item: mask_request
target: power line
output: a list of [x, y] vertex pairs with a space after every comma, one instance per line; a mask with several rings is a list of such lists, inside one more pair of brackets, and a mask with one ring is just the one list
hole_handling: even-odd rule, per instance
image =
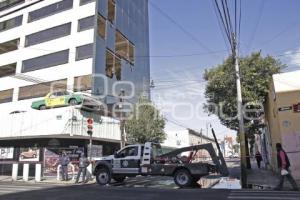
[[289, 29], [297, 27], [296, 25], [300, 23], [300, 20], [298, 20], [294, 22], [287, 26], [278, 33], [275, 35], [270, 39], [260, 44], [262, 45], [260, 45], [261, 47], [265, 46], [269, 44], [273, 41], [277, 39], [283, 34], [289, 30]]
[[228, 19], [229, 29], [231, 34], [234, 33], [233, 30], [232, 25], [231, 18], [228, 6], [228, 4], [227, 0], [225, 0], [225, 8], [226, 8], [225, 12], [226, 10], [225, 14], [226, 14]]
[[255, 39], [255, 38], [257, 31], [258, 28], [261, 21], [262, 15], [264, 8], [265, 4], [265, 0], [261, 0], [261, 2], [258, 17], [259, 15], [257, 23], [256, 22], [255, 27], [253, 33], [250, 38], [250, 40], [248, 44], [249, 48], [249, 50], [251, 50], [252, 44]]
[[154, 88], [154, 90], [164, 90], [174, 88], [176, 88], [174, 87], [179, 88], [184, 86], [191, 85], [202, 84], [206, 82], [204, 80], [203, 82], [199, 82], [189, 83], [183, 84], [177, 85], [179, 84], [171, 85], [166, 87], [158, 88]]
[[163, 16], [179, 28], [182, 32], [188, 36], [195, 42], [204, 49], [208, 51], [209, 53], [213, 53], [213, 51], [209, 48], [202, 42], [190, 32], [188, 31], [180, 24], [164, 11], [151, 1], [149, 1], [150, 5], [154, 8]]
[[148, 56], [136, 56], [139, 57], [143, 57], [158, 58], [167, 58], [182, 57], [187, 57], [200, 56], [211, 55], [221, 53], [227, 51], [225, 50], [221, 50], [219, 51], [210, 52], [208, 53], [209, 52], [204, 53], [200, 53], [188, 54], [182, 54], [166, 55], [156, 55], [150, 56], [152, 55]]
[[[187, 70], [192, 71], [199, 70], [199, 72], [201, 71], [199, 67], [200, 66], [194, 66], [190, 67], [186, 67], [180, 70], [169, 70], [170, 73], [175, 74], [180, 72], [184, 72], [187, 73]], [[161, 72], [159, 72], [159, 74], [160, 76], [155, 76], [157, 77], [161, 77], [161, 76], [166, 77], [166, 74], [164, 74]], [[158, 74], [158, 71], [157, 73], [153, 73], [150, 75], [154, 76], [156, 74]], [[182, 76], [182, 74], [181, 74], [177, 76]]]
[[[240, 43], [241, 39], [241, 28], [242, 14], [242, 5], [241, 0], [239, 2], [240, 7], [239, 5], [239, 28], [238, 26], [239, 31], [237, 35], [236, 36], [238, 40], [238, 49], [240, 53], [240, 47], [241, 41]], [[237, 0], [234, 1], [237, 2]]]
[[[135, 57], [140, 58], [167, 58], [182, 57], [186, 57], [201, 56], [217, 54], [227, 51], [225, 50], [219, 50], [217, 51], [205, 52], [197, 53], [183, 54], [179, 54], [161, 55], [135, 55]], [[19, 45], [19, 47], [22, 47], [24, 49], [30, 49], [35, 50], [48, 52], [53, 53], [61, 50], [55, 50], [39, 48], [31, 47], [27, 47]], [[69, 51], [69, 53], [74, 54], [76, 54], [76, 52]]]
[[223, 19], [219, 20], [218, 13], [219, 12], [215, 4], [213, 2], [213, 6], [215, 13], [215, 14], [217, 18], [218, 25], [220, 29], [221, 33], [222, 36], [226, 47], [228, 52], [230, 52], [230, 51], [227, 44], [226, 39], [227, 36], [228, 38], [228, 35], [226, 31], [225, 32], [223, 28], [222, 30], [222, 24], [224, 24], [223, 20], [221, 20]]
[[[224, 18], [222, 14], [217, 0], [214, 1], [215, 4], [214, 4], [216, 8], [217, 12], [216, 15], [218, 20], [221, 21], [224, 29], [221, 28], [220, 26], [221, 30], [223, 30], [224, 30], [228, 40], [231, 41], [231, 37], [228, 28], [227, 30], [227, 26]], [[232, 44], [230, 41], [230, 47], [232, 50]]]

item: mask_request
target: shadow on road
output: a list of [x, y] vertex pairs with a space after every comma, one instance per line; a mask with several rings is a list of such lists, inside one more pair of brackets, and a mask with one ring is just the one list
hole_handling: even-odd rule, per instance
[[[32, 191], [15, 193], [11, 194], [0, 195], [0, 200], [82, 200], [86, 200], [90, 199], [93, 200], [97, 199], [106, 200], [134, 199], [139, 200], [143, 199], [156, 200], [163, 200], [186, 199], [192, 200], [197, 199], [213, 199], [216, 197], [216, 193], [212, 190], [201, 189], [197, 190], [185, 189], [176, 190], [170, 189], [139, 188], [129, 188], [107, 187], [101, 187], [95, 184], [91, 185], [62, 186]], [[229, 192], [225, 190], [218, 190], [218, 199], [222, 200], [226, 198]]]

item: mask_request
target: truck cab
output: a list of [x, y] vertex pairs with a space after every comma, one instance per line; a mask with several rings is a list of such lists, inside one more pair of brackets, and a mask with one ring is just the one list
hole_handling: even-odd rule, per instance
[[97, 183], [102, 184], [107, 183], [107, 180], [113, 179], [118, 182], [122, 182], [126, 177], [130, 177], [135, 176], [141, 174], [141, 164], [148, 163], [150, 164], [151, 156], [156, 152], [151, 152], [153, 148], [154, 144], [149, 142], [150, 143], [141, 144], [129, 145], [114, 153], [116, 154], [105, 157], [99, 158], [96, 163], [96, 166], [94, 171], [94, 175], [96, 175]]

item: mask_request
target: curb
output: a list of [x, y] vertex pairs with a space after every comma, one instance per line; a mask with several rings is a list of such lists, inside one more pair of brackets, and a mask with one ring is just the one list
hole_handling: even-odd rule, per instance
[[207, 188], [211, 189], [220, 182], [221, 179], [219, 179], [217, 180], [209, 186]]

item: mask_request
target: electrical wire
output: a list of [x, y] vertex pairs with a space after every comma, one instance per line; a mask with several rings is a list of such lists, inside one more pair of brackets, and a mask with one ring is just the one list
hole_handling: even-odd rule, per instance
[[[218, 0], [213, 1], [216, 3], [214, 4], [218, 13], [217, 15], [216, 13], [218, 20], [219, 18], [222, 23], [223, 27], [223, 29], [220, 27], [222, 31], [223, 30], [224, 30], [227, 37], [228, 41], [231, 41], [231, 40], [230, 34], [227, 28], [226, 23], [221, 12], [219, 5], [217, 1]], [[230, 42], [230, 46], [232, 50], [232, 48], [231, 44], [232, 44], [231, 42]]]
[[265, 0], [261, 0], [261, 2], [258, 16], [259, 16], [253, 32], [250, 38], [248, 45], [249, 50], [251, 50], [251, 49], [253, 42], [254, 41], [256, 36], [257, 30], [261, 21], [262, 16], [265, 5]]
[[213, 51], [202, 42], [193, 34], [185, 29], [181, 24], [180, 24], [164, 11], [159, 7], [151, 1], [149, 1], [149, 4], [155, 9], [163, 16], [175, 25], [185, 34], [192, 40], [197, 43], [200, 47], [206, 50], [210, 53], [213, 54]]

